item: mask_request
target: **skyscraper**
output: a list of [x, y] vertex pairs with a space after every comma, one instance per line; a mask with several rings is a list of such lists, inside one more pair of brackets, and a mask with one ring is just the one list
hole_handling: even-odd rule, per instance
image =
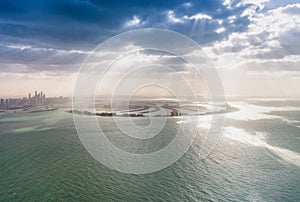
[[31, 105], [32, 104], [31, 97], [31, 93], [29, 93], [28, 98], [28, 104]]

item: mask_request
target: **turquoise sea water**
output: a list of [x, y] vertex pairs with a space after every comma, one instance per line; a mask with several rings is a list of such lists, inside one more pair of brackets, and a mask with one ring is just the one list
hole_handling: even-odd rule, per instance
[[[32, 113], [20, 112], [0, 115], [0, 201], [296, 201], [300, 201], [300, 101], [249, 101], [249, 102], [232, 104], [243, 109], [227, 117], [224, 128], [224, 132], [213, 152], [205, 160], [198, 160], [198, 154], [201, 143], [201, 137], [197, 138], [186, 154], [172, 166], [157, 172], [141, 175], [125, 174], [109, 169], [92, 158], [80, 141], [73, 123], [72, 115], [61, 110], [50, 112]], [[129, 140], [122, 139], [113, 126], [111, 118], [103, 118], [99, 120], [101, 124], [110, 135], [111, 140], [121, 148], [126, 149], [126, 144], [130, 144]], [[176, 130], [177, 125], [171, 122], [164, 130], [165, 136], [153, 142], [153, 147], [161, 148], [174, 137], [167, 132]], [[138, 147], [132, 150], [138, 153], [138, 149], [146, 149], [142, 147]], [[146, 148], [150, 151], [154, 148]]]

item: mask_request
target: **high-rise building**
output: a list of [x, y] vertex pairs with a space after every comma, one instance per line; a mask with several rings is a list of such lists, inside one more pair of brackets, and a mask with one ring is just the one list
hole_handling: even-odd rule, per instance
[[4, 99], [1, 98], [0, 103], [0, 109], [3, 109], [4, 107]]
[[33, 104], [36, 105], [38, 104], [38, 96], [37, 91], [35, 91], [34, 102]]
[[44, 104], [43, 96], [44, 98], [44, 96], [42, 91], [41, 90], [40, 97], [40, 104]]
[[28, 104], [31, 105], [32, 104], [31, 99], [31, 93], [29, 93], [28, 98]]
[[43, 100], [43, 104], [47, 103], [46, 102], [46, 95], [44, 93], [42, 99]]

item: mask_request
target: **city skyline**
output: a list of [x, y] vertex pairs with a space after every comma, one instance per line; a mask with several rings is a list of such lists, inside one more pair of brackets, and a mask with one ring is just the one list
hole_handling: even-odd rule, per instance
[[67, 102], [67, 100], [70, 101], [68, 97], [59, 96], [57, 97], [47, 97], [45, 93], [42, 91], [38, 92], [36, 89], [32, 95], [30, 91], [27, 96], [16, 97], [12, 98], [12, 97], [5, 98], [0, 96], [0, 109], [8, 109], [32, 107], [47, 105], [56, 104]]

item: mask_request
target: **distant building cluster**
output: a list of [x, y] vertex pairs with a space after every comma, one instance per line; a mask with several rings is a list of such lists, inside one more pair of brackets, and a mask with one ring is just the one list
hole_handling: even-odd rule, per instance
[[182, 114], [182, 113], [175, 109], [174, 108], [171, 112], [171, 116], [181, 116]]
[[27, 103], [29, 105], [44, 105], [46, 102], [46, 96], [42, 91], [39, 93], [38, 94], [36, 90], [35, 93], [33, 97], [32, 97], [30, 92], [28, 96]]
[[0, 109], [17, 109], [22, 108], [39, 106], [50, 105], [62, 104], [65, 103], [70, 102], [70, 98], [66, 98], [61, 96], [59, 97], [46, 97], [46, 94], [41, 91], [42, 92], [38, 92], [36, 90], [33, 96], [30, 92], [28, 95], [28, 97], [18, 98], [9, 98], [5, 99], [1, 98], [0, 101]]

